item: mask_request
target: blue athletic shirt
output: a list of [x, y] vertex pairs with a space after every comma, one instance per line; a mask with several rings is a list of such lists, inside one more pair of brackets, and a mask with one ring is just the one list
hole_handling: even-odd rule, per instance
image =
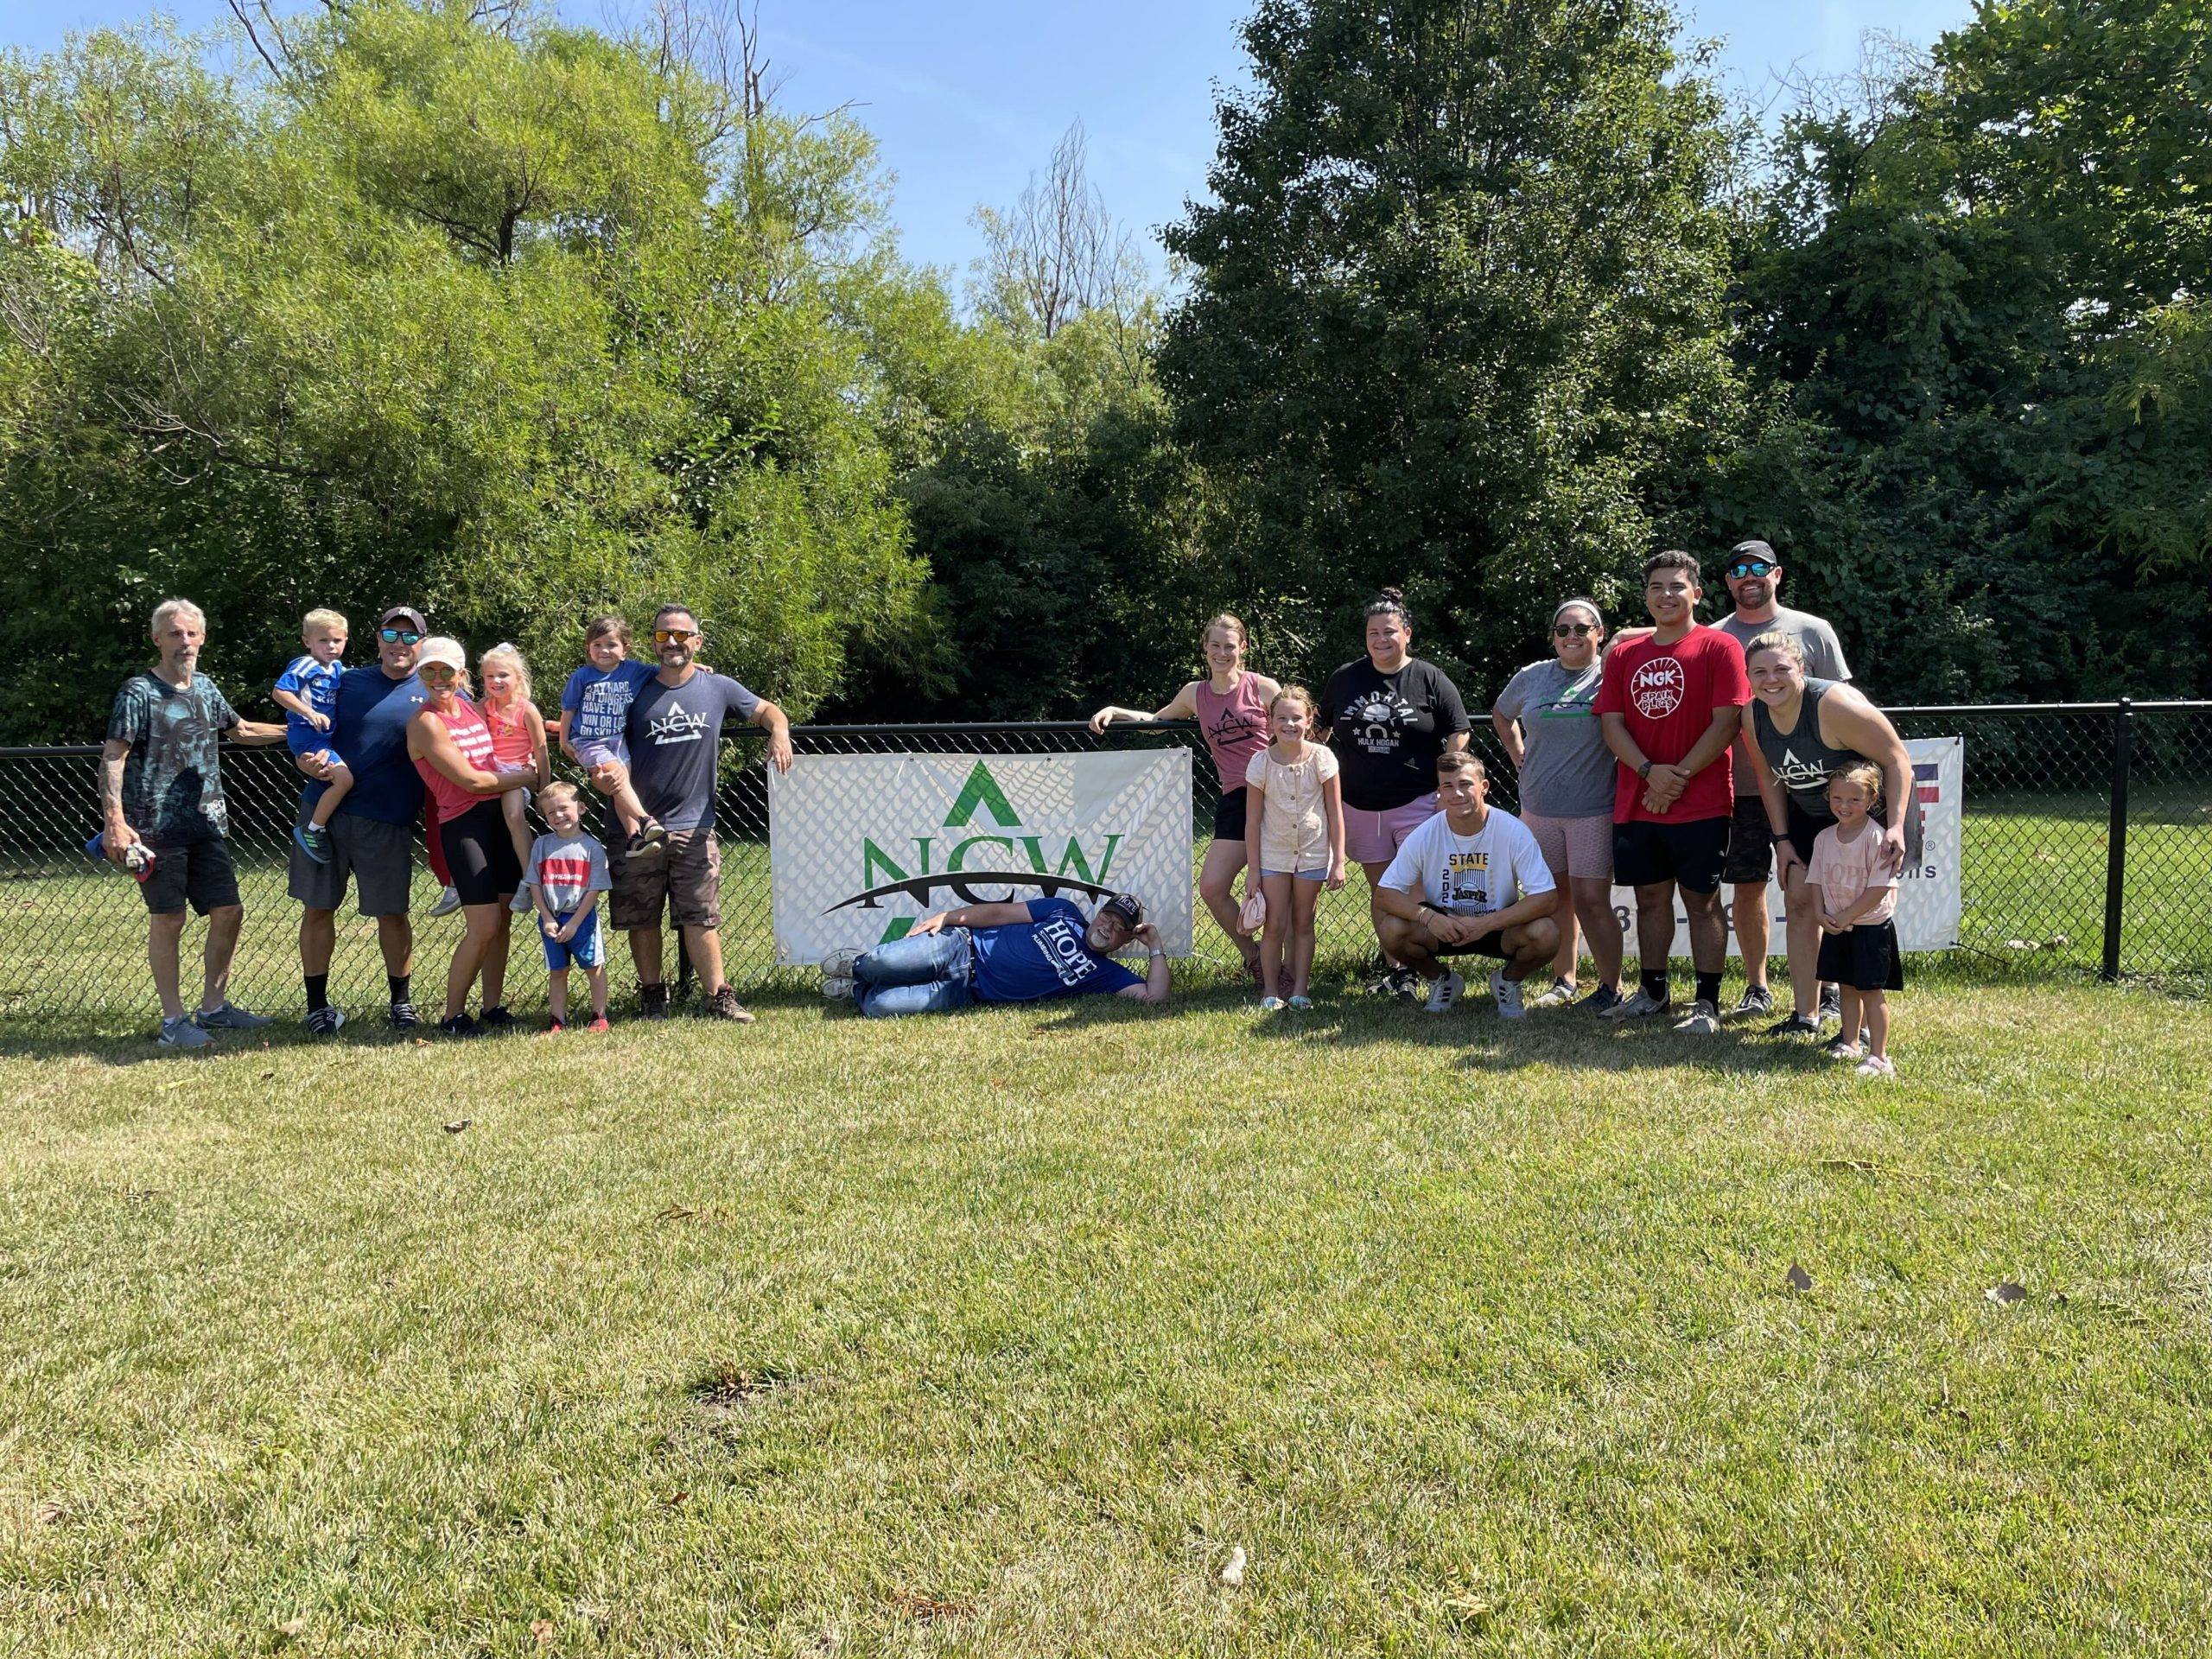
[[657, 676], [655, 668], [636, 660], [625, 660], [611, 671], [602, 671], [588, 663], [573, 671], [566, 682], [560, 700], [561, 709], [570, 716], [565, 731], [571, 747], [584, 741], [611, 741], [624, 735], [628, 709], [639, 686]]
[[[423, 785], [406, 748], [407, 725], [426, 699], [422, 683], [411, 673], [398, 680], [390, 679], [380, 665], [372, 664], [347, 670], [339, 681], [334, 727], [327, 745], [344, 757], [356, 780], [337, 810], [380, 823], [410, 825], [420, 815]], [[310, 811], [327, 786], [310, 779], [302, 791], [302, 811]]]
[[970, 931], [974, 954], [974, 989], [978, 1001], [1014, 1002], [1097, 993], [1113, 993], [1146, 982], [1118, 961], [1092, 952], [1086, 942], [1087, 920], [1080, 910], [1066, 899], [1052, 898], [1027, 901], [1031, 922]]
[[[276, 682], [274, 689], [298, 696], [317, 713], [334, 718], [339, 682], [346, 671], [340, 663], [321, 664], [310, 654], [302, 654], [291, 661]], [[288, 748], [295, 755], [315, 752], [332, 747], [332, 740], [327, 730], [319, 731], [307, 719], [287, 709], [286, 717]]]

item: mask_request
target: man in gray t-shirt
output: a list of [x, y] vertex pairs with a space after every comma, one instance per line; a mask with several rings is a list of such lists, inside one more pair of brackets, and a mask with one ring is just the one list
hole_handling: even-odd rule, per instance
[[[1747, 747], [1752, 722], [1747, 718], [1733, 755], [1734, 820], [1722, 877], [1732, 885], [1732, 918], [1748, 983], [1734, 1012], [1742, 1015], [1766, 1013], [1773, 1007], [1768, 985], [1767, 958], [1771, 931], [1767, 899], [1773, 861], [1770, 833]], [[1824, 618], [1778, 605], [1777, 596], [1783, 570], [1770, 545], [1762, 540], [1747, 540], [1732, 549], [1723, 572], [1734, 609], [1713, 625], [1746, 649], [1761, 634], [1776, 631], [1794, 636], [1802, 649], [1808, 676], [1841, 682], [1853, 677], [1834, 626]]]

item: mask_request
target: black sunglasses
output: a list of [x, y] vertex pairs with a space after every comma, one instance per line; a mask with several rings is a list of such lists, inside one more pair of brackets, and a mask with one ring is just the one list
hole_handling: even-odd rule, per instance
[[379, 638], [386, 643], [399, 643], [412, 645], [419, 643], [424, 637], [421, 632], [410, 629], [404, 629], [387, 626], [379, 629]]
[[1587, 623], [1558, 623], [1554, 626], [1553, 632], [1556, 637], [1586, 637], [1597, 632], [1597, 625]]
[[1749, 577], [1764, 577], [1779, 567], [1774, 563], [1760, 559], [1745, 559], [1732, 563], [1726, 571], [1729, 576], [1739, 579]]

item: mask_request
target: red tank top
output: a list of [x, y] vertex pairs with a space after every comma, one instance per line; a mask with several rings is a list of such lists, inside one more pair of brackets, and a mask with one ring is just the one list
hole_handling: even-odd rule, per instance
[[1257, 677], [1248, 671], [1241, 672], [1232, 690], [1225, 695], [1213, 691], [1210, 678], [1198, 681], [1194, 696], [1198, 720], [1219, 774], [1222, 792], [1244, 787], [1250, 758], [1269, 744], [1266, 705], [1258, 688]]
[[531, 705], [519, 700], [503, 711], [485, 705], [479, 709], [490, 732], [493, 753], [500, 766], [512, 769], [534, 767], [536, 756], [525, 712]]
[[[486, 773], [496, 769], [493, 735], [481, 715], [467, 702], [457, 701], [454, 712], [448, 715], [426, 707], [424, 713], [442, 721], [469, 766]], [[441, 820], [455, 818], [488, 798], [453, 783], [426, 760], [418, 759], [413, 763], [436, 804]]]

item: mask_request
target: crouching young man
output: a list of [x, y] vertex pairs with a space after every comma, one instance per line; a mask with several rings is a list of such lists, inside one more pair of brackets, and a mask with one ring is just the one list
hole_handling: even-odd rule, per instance
[[1513, 815], [1488, 805], [1486, 771], [1479, 758], [1448, 752], [1438, 760], [1438, 793], [1442, 810], [1414, 831], [1397, 851], [1376, 892], [1383, 949], [1429, 982], [1427, 1012], [1446, 1013], [1465, 989], [1465, 980], [1443, 960], [1465, 954], [1489, 957], [1502, 963], [1491, 975], [1491, 989], [1502, 1016], [1522, 1017], [1522, 982], [1549, 961], [1560, 941], [1554, 914], [1560, 899], [1535, 834]]
[[[1132, 895], [1118, 894], [1106, 900], [1088, 921], [1074, 904], [1062, 898], [970, 905], [922, 917], [903, 938], [862, 954], [836, 953], [823, 964], [825, 995], [850, 996], [865, 1016], [887, 1017], [958, 1009], [973, 1002], [1005, 1003], [1105, 993], [1146, 1003], [1164, 1003], [1168, 996], [1168, 966], [1155, 929], [1143, 920], [1142, 906]], [[1112, 957], [1133, 941], [1149, 948], [1148, 972], [1141, 977]]]

